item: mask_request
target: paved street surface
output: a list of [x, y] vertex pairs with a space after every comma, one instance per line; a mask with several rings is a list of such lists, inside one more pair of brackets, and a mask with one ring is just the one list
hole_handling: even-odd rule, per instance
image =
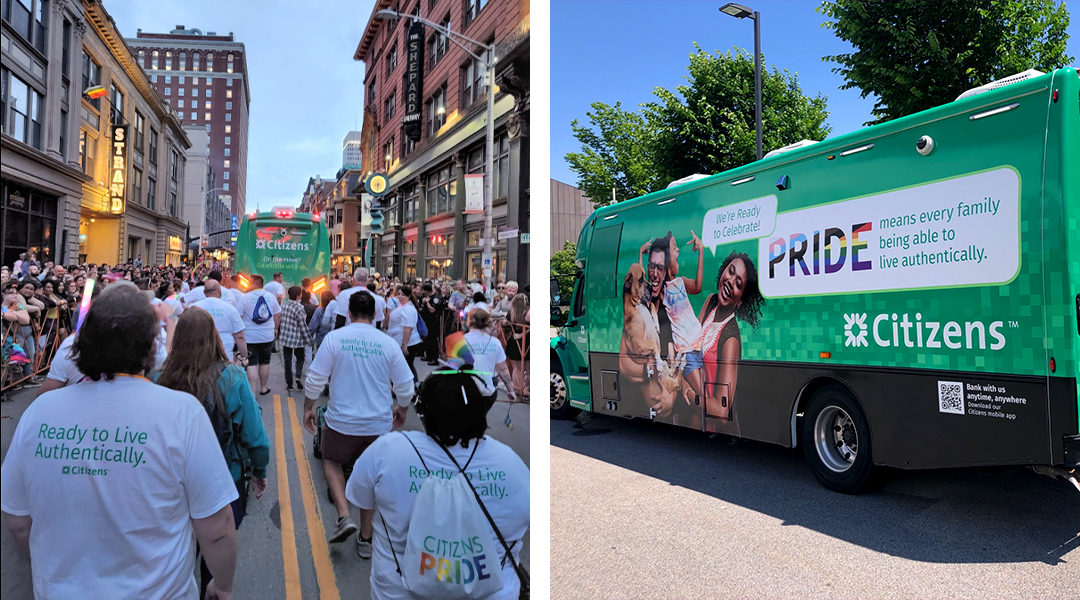
[[589, 426], [610, 429], [608, 433], [578, 429], [573, 421], [551, 421], [551, 597], [560, 598], [1080, 598], [1080, 494], [1071, 486], [1022, 469], [973, 469], [921, 472], [890, 471], [876, 489], [857, 496], [838, 495], [820, 486], [809, 471], [800, 451], [753, 442], [729, 445], [726, 438], [648, 422], [596, 417]]
[[[281, 353], [273, 356], [270, 384], [273, 394], [257, 397], [271, 444], [271, 458], [268, 470], [269, 485], [261, 500], [251, 496], [246, 517], [240, 527], [237, 572], [233, 598], [238, 600], [255, 599], [369, 599], [370, 561], [360, 559], [356, 552], [355, 535], [344, 543], [331, 545], [325, 541], [336, 520], [336, 512], [328, 498], [322, 464], [311, 455], [312, 437], [302, 426], [303, 392], [294, 391], [291, 397], [286, 394]], [[489, 435], [509, 445], [529, 465], [529, 405], [499, 401], [489, 413]], [[33, 598], [29, 562], [16, 548], [12, 537], [5, 527], [0, 528], [0, 596], [5, 600], [29, 600]], [[36, 395], [36, 389], [16, 394], [13, 401], [4, 403], [0, 409], [5, 416], [0, 427], [2, 453], [6, 455], [18, 418]], [[423, 430], [416, 413], [410, 410], [405, 429]], [[530, 546], [527, 533], [521, 561], [528, 569]], [[417, 359], [416, 365], [422, 379], [433, 369]], [[514, 428], [510, 431], [504, 423], [509, 409]], [[359, 510], [353, 507], [353, 517], [359, 524]]]

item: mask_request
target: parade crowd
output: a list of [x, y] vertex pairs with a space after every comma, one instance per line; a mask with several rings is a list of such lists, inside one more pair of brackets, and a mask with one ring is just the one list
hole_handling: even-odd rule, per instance
[[[528, 576], [517, 560], [529, 522], [529, 474], [524, 462], [510, 448], [486, 435], [488, 414], [502, 387], [512, 403], [527, 390], [528, 298], [513, 281], [489, 291], [468, 282], [399, 281], [373, 275], [363, 266], [346, 277], [333, 274], [325, 289], [313, 291], [309, 279], [286, 288], [281, 274], [243, 278], [211, 262], [196, 266], [145, 266], [140, 257], [127, 264], [62, 266], [24, 255], [2, 274], [5, 392], [41, 388], [19, 421], [2, 468], [0, 504], [6, 524], [30, 557], [36, 598], [231, 598], [236, 565], [237, 535], [250, 494], [260, 498], [267, 488], [270, 451], [259, 398], [271, 394], [270, 365], [274, 353], [282, 357], [288, 394], [304, 394], [303, 426], [314, 435], [338, 518], [327, 539], [337, 544], [355, 536], [357, 554], [372, 561], [371, 598], [427, 597], [516, 598], [528, 594]], [[427, 545], [424, 539], [473, 539], [487, 548], [471, 562], [457, 560], [457, 580], [446, 570], [451, 556]], [[473, 484], [474, 474], [499, 473], [500, 493], [480, 493]], [[400, 432], [410, 408], [419, 416], [425, 432]], [[414, 362], [418, 359], [444, 367], [420, 382]], [[457, 514], [433, 520], [425, 516], [453, 505]], [[470, 570], [463, 584], [461, 564]], [[89, 309], [79, 313], [87, 294]]]

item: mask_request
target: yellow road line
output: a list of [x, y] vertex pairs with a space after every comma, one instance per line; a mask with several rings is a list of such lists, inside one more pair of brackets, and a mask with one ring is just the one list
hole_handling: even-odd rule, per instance
[[320, 598], [324, 600], [336, 600], [340, 598], [332, 563], [330, 559], [324, 524], [319, 506], [315, 501], [314, 482], [304, 448], [303, 437], [296, 415], [294, 398], [290, 395], [288, 401], [294, 452], [297, 458], [301, 481], [300, 484], [310, 543], [319, 586]]
[[301, 600], [302, 596], [292, 510], [288, 478], [288, 473], [285, 450], [283, 417], [281, 407], [280, 395], [274, 394], [276, 460], [277, 482], [279, 497], [285, 591], [285, 600]]

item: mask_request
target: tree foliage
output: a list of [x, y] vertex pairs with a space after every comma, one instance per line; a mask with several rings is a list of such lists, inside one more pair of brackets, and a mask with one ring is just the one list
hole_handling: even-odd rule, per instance
[[577, 252], [576, 244], [566, 240], [562, 250], [553, 253], [550, 262], [550, 271], [553, 276], [557, 275], [561, 295], [564, 300], [569, 300], [572, 292], [573, 282], [579, 274], [580, 270], [577, 266], [575, 261]]
[[[574, 135], [582, 146], [582, 152], [566, 154], [570, 169], [578, 175], [578, 185], [597, 207], [608, 204], [613, 186], [619, 202], [661, 189], [670, 182], [695, 173], [713, 174], [752, 162], [756, 157], [754, 82], [754, 62], [751, 54], [741, 50], [715, 54], [703, 51], [696, 43], [688, 68], [687, 83], [671, 91], [661, 87], [653, 89], [658, 101], [643, 104], [638, 112], [623, 110], [619, 102], [612, 106], [601, 103], [591, 104], [592, 112], [587, 113], [590, 125], [585, 127], [575, 119], [571, 124]], [[796, 75], [775, 68], [762, 72], [763, 146], [764, 152], [805, 139], [823, 140], [831, 130], [825, 123], [827, 115], [825, 96], [806, 97], [800, 88]]]
[[855, 53], [826, 56], [824, 60], [838, 63], [833, 70], [847, 80], [841, 89], [860, 89], [864, 98], [873, 93], [878, 99], [872, 112], [875, 118], [866, 124], [879, 123], [950, 102], [967, 89], [1032, 68], [1045, 71], [1070, 65], [1073, 59], [1065, 55], [1069, 14], [1065, 5], [1054, 0], [966, 0], [962, 2], [930, 2], [915, 0], [825, 0], [817, 11], [834, 20], [822, 24], [855, 48]]

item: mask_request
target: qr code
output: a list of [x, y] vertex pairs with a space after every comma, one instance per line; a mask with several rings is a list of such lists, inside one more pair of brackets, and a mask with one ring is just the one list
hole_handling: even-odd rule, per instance
[[938, 381], [938, 389], [939, 411], [945, 413], [964, 414], [963, 384], [959, 382]]

